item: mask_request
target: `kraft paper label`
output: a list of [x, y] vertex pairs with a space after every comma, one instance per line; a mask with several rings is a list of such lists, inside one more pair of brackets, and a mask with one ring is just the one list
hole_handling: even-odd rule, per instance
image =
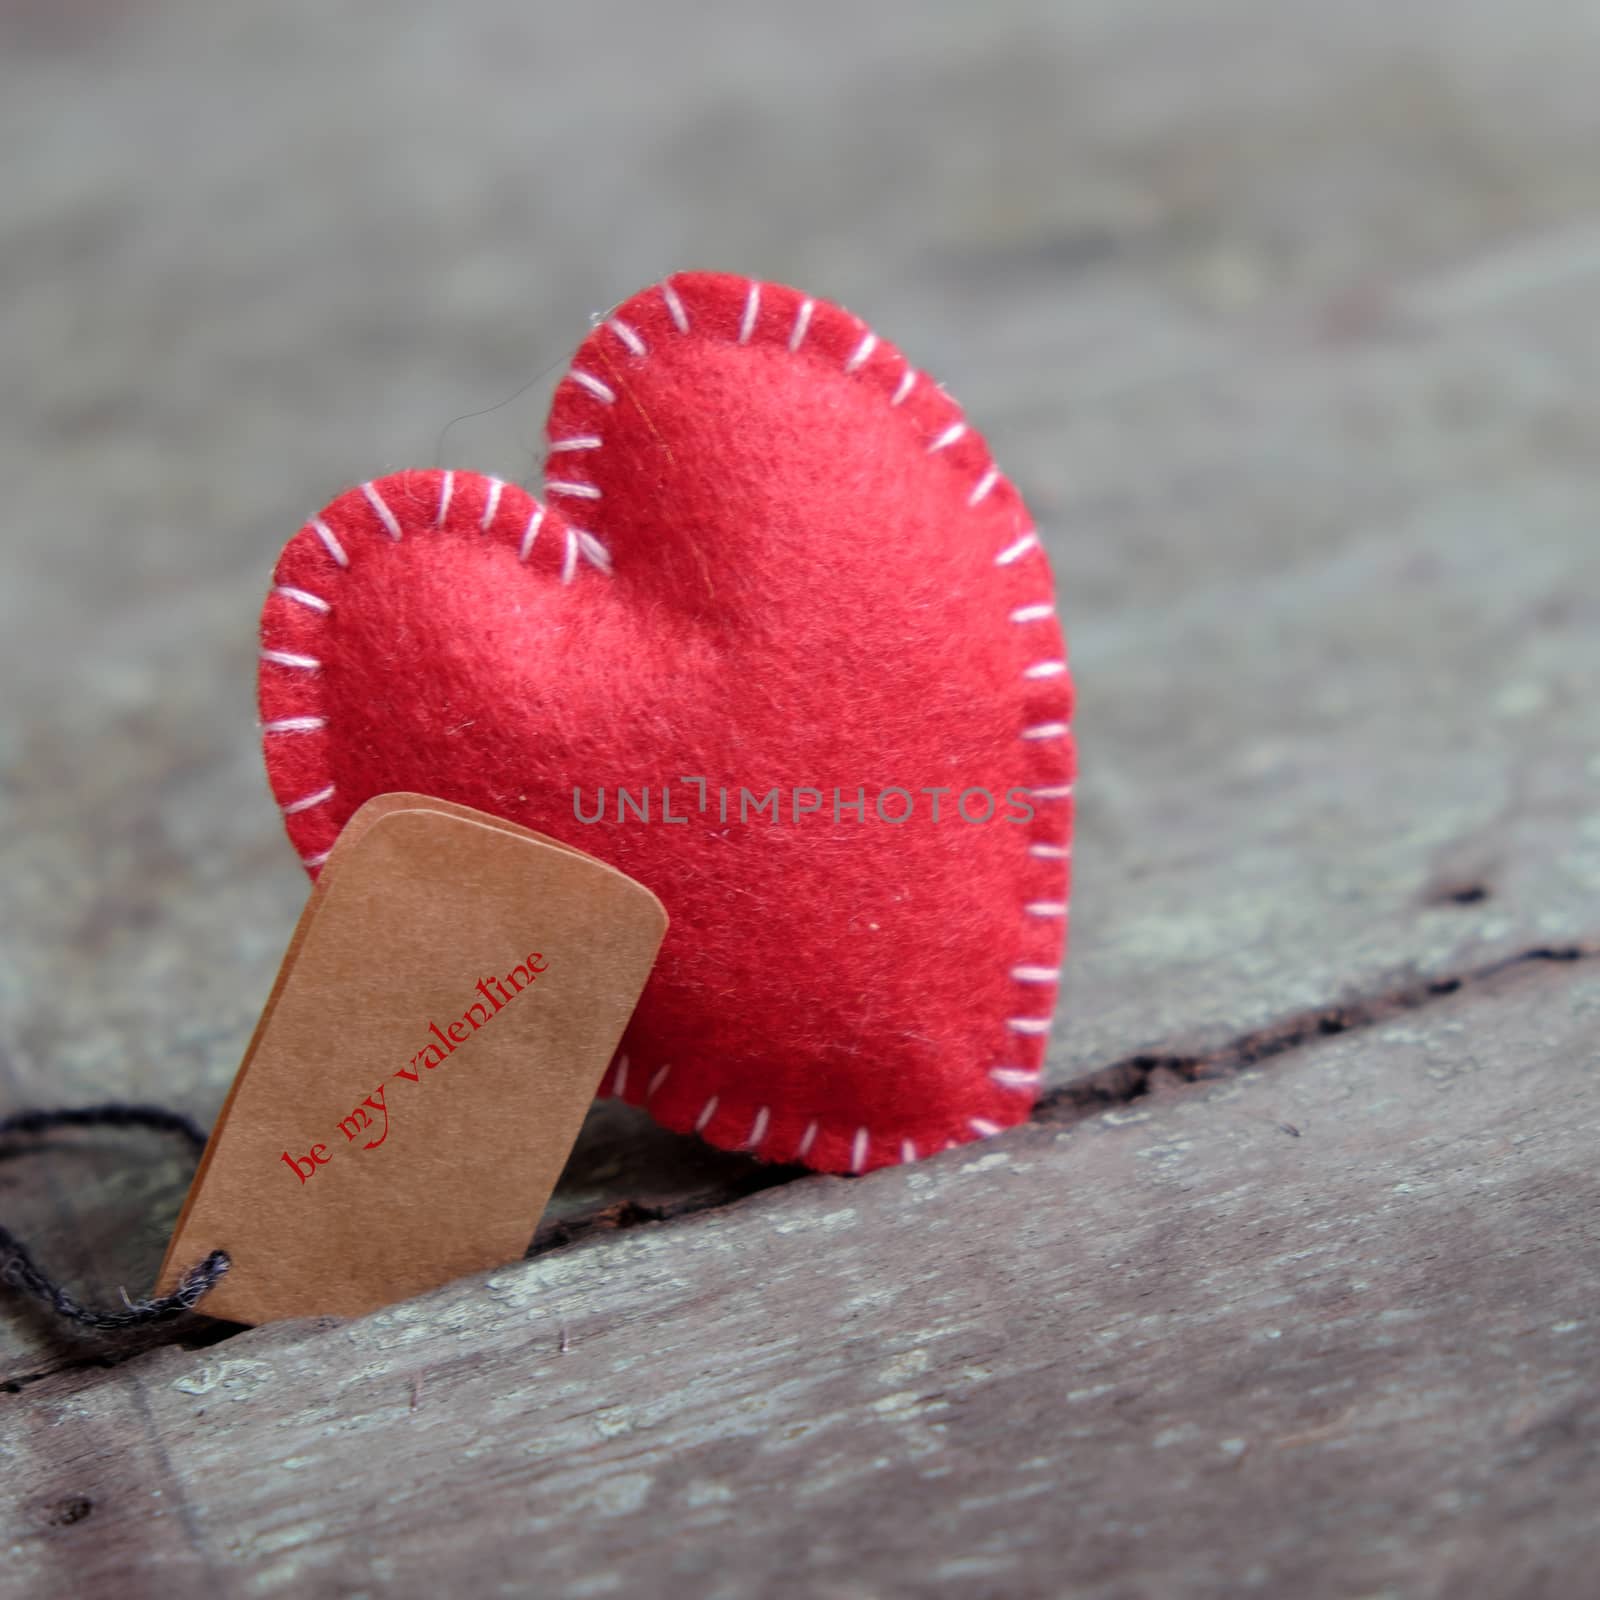
[[245, 1323], [316, 1314], [354, 1315], [522, 1257], [649, 973], [668, 921], [651, 892], [593, 857], [499, 819], [420, 795], [386, 795], [369, 802], [348, 823], [315, 886], [188, 1194], [156, 1285], [162, 1293], [215, 1248], [229, 1253], [231, 1269], [199, 1306], [205, 1314]]

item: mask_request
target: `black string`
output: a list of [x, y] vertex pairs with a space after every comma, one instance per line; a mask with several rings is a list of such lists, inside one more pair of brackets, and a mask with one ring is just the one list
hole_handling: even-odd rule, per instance
[[[217, 1249], [183, 1275], [176, 1289], [165, 1296], [128, 1302], [124, 1311], [102, 1311], [86, 1307], [40, 1269], [25, 1246], [7, 1229], [0, 1225], [0, 1280], [40, 1300], [77, 1328], [94, 1331], [120, 1331], [165, 1320], [191, 1309], [229, 1271], [230, 1261], [226, 1252]], [[37, 1135], [53, 1129], [94, 1127], [139, 1128], [175, 1133], [187, 1139], [198, 1151], [204, 1147], [208, 1134], [187, 1116], [158, 1106], [112, 1103], [96, 1106], [18, 1112], [0, 1119], [0, 1139], [8, 1135]]]

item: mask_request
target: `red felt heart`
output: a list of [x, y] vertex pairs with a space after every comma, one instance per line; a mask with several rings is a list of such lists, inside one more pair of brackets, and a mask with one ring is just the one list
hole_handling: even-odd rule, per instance
[[[1040, 1075], [1066, 925], [1072, 792], [1071, 692], [1048, 564], [1021, 500], [949, 397], [847, 311], [780, 286], [688, 273], [635, 296], [584, 341], [551, 406], [545, 507], [517, 486], [466, 472], [406, 471], [345, 492], [286, 545], [263, 613], [260, 700], [268, 772], [292, 839], [313, 875], [353, 810], [378, 792], [418, 790], [504, 816], [599, 854], [658, 893], [673, 919], [658, 965], [602, 1088], [718, 1145], [834, 1171], [862, 1171], [994, 1132], [1028, 1114]], [[776, 788], [780, 815], [751, 808]], [[635, 802], [618, 821], [619, 786]]]

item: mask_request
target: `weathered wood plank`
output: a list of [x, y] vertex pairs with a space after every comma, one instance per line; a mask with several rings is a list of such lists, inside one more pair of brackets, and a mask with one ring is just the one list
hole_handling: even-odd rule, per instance
[[[1501, 11], [1437, 0], [1384, 14], [1228, 0], [1198, 25], [1184, 3], [886, 7], [873, 45], [840, 0], [791, 16], [616, 4], [550, 17], [491, 2], [454, 8], [447, 27], [419, 0], [333, 36], [307, 4], [248, 21], [162, 3], [101, 34], [17, 31], [0, 54], [0, 130], [16, 171], [0, 209], [16, 291], [0, 303], [7, 520], [0, 528], [0, 797], [9, 936], [0, 949], [0, 1088], [9, 1104], [149, 1096], [209, 1114], [233, 1070], [304, 890], [262, 788], [250, 730], [251, 627], [272, 553], [294, 520], [350, 474], [432, 454], [442, 421], [511, 393], [576, 335], [586, 311], [681, 261], [718, 261], [812, 283], [862, 308], [960, 392], [1047, 519], [1082, 679], [1085, 770], [1076, 941], [1057, 1078], [1140, 1049], [1224, 1034], [1415, 965], [1436, 972], [1580, 932], [1599, 879], [1591, 807], [1594, 555], [1587, 448], [1600, 389], [1585, 220], [1600, 206], [1592, 32], [1557, 0]], [[75, 1167], [5, 1163], [40, 1251], [104, 1294], [142, 1280], [180, 1195], [182, 1163], [107, 1151]], [[605, 1117], [562, 1194], [568, 1218], [658, 1191], [675, 1200], [737, 1189], [750, 1172]], [[451, 434], [452, 459], [499, 470], [527, 458], [540, 390]], [[0, 1373], [47, 1354], [30, 1321], [2, 1319]], [[644, 94], [594, 42], [625, 26], [656, 90]], [[213, 58], [196, 74], [189, 50], [202, 17]], [[1448, 891], [1482, 882], [1492, 898], [1462, 907]]]
[[[197, 1562], [271, 1596], [359, 1581], [425, 1588], [470, 1574], [473, 1593], [923, 1593], [1114, 1596], [1578, 1594], [1600, 1548], [1592, 1509], [1600, 1492], [1600, 1175], [1593, 1158], [1600, 1132], [1600, 968], [1531, 962], [1411, 1016], [1069, 1128], [1034, 1126], [990, 1147], [859, 1180], [810, 1179], [726, 1210], [580, 1247], [333, 1329], [293, 1324], [255, 1330], [203, 1354], [161, 1349], [82, 1389], [53, 1378], [0, 1408], [9, 1471], [38, 1492], [4, 1515], [13, 1571], [30, 1594], [92, 1589], [140, 1550], [149, 1580], [200, 1594]], [[137, 1407], [165, 1457], [155, 1477], [97, 1447]], [[154, 1490], [188, 1539], [145, 1533]], [[64, 1528], [38, 1512], [74, 1498], [93, 1512]]]

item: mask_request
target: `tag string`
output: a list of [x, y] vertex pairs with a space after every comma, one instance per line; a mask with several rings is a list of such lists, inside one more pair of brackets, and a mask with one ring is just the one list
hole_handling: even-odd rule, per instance
[[[229, 1271], [230, 1258], [219, 1249], [188, 1270], [172, 1293], [150, 1299], [127, 1300], [124, 1310], [102, 1311], [83, 1305], [39, 1267], [19, 1238], [0, 1225], [0, 1280], [48, 1305], [61, 1319], [81, 1330], [106, 1332], [127, 1330], [165, 1320], [190, 1310]], [[54, 1129], [99, 1127], [138, 1128], [180, 1135], [201, 1151], [208, 1134], [184, 1114], [151, 1105], [111, 1103], [96, 1106], [26, 1111], [0, 1118], [0, 1140], [10, 1136], [38, 1136]]]

